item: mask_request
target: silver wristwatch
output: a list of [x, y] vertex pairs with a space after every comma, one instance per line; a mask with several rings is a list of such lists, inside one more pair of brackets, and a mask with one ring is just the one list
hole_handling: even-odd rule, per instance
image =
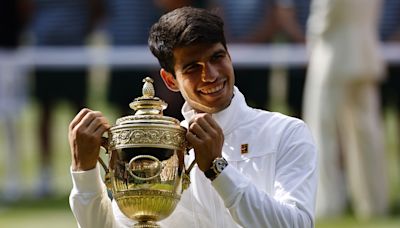
[[223, 171], [228, 164], [228, 162], [222, 157], [218, 157], [214, 159], [212, 165], [209, 169], [204, 172], [205, 176], [212, 181]]

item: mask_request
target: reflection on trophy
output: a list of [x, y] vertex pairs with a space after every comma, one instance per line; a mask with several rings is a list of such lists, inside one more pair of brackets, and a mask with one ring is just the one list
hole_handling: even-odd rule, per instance
[[108, 167], [100, 159], [100, 162], [106, 171], [105, 183], [112, 193], [121, 211], [128, 217], [138, 222], [133, 227], [160, 227], [156, 222], [165, 218], [172, 213], [180, 199], [181, 193], [190, 185], [189, 173], [194, 161], [187, 170], [184, 164], [184, 156], [187, 150], [186, 129], [180, 126], [179, 121], [171, 117], [163, 116], [163, 110], [168, 106], [164, 101], [156, 97], [151, 78], [147, 77], [143, 81], [143, 96], [135, 99], [129, 106], [136, 111], [134, 115], [120, 118], [116, 121], [116, 125], [110, 129], [108, 140], [105, 140], [105, 147], [109, 158]]

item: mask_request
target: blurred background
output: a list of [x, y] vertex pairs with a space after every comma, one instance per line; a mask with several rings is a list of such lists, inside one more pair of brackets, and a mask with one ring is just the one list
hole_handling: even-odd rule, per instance
[[[68, 125], [76, 113], [83, 107], [102, 111], [112, 124], [119, 117], [133, 113], [127, 105], [136, 97], [141, 96], [142, 79], [147, 76], [155, 78], [156, 94], [170, 105], [164, 114], [181, 120], [180, 107], [183, 102], [182, 97], [167, 90], [158, 76], [159, 65], [147, 48], [148, 30], [161, 14], [181, 6], [188, 5], [212, 9], [224, 19], [228, 45], [235, 68], [236, 84], [244, 94], [250, 106], [278, 112], [304, 119], [305, 108], [303, 96], [308, 75], [307, 70], [312, 49], [309, 44], [309, 19], [311, 14], [317, 14], [318, 2], [330, 2], [317, 0], [183, 0], [0, 0], [0, 227], [77, 227], [68, 203], [68, 196], [72, 185], [69, 171], [70, 155], [68, 140]], [[381, 178], [388, 180], [388, 187], [383, 188], [381, 192], [389, 201], [382, 213], [359, 216], [353, 200], [355, 193], [350, 191], [347, 175], [350, 164], [340, 166], [341, 175], [348, 181], [341, 186], [344, 205], [338, 210], [318, 216], [316, 227], [400, 227], [400, 87], [400, 0], [375, 0], [378, 14], [377, 20], [371, 24], [373, 31], [372, 39], [376, 38], [384, 70], [381, 79], [374, 81], [379, 93], [375, 108], [382, 126], [384, 149], [378, 153], [386, 164]], [[339, 150], [340, 164], [344, 163], [346, 150]], [[350, 61], [353, 56], [349, 49], [348, 58], [342, 61]], [[363, 38], [358, 36], [357, 42], [364, 42]]]

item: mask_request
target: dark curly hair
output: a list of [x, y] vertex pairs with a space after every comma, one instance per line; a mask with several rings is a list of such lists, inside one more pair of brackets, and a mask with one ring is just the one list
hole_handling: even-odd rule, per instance
[[191, 7], [182, 7], [169, 12], [160, 17], [159, 21], [157, 22], [151, 27], [148, 42], [149, 47], [153, 55], [158, 59], [160, 66], [175, 76], [174, 66], [173, 49], [179, 47], [195, 44], [204, 43], [221, 43], [227, 50], [226, 41], [223, 28], [224, 24], [222, 19], [214, 13], [204, 9]]

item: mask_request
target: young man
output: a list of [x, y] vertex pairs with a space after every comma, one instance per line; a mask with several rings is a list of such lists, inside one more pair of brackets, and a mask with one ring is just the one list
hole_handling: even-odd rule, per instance
[[[223, 21], [215, 15], [205, 10], [188, 7], [184, 7], [163, 15], [150, 31], [149, 44], [151, 51], [158, 59], [161, 66], [160, 75], [169, 89], [181, 93], [186, 102], [182, 108], [182, 113], [185, 118], [183, 123], [188, 128], [187, 139], [194, 149], [190, 151], [190, 160], [196, 159], [197, 164], [190, 173], [191, 183], [190, 188], [185, 191], [175, 211], [167, 218], [159, 223], [163, 227], [230, 227], [314, 227], [314, 208], [317, 182], [316, 169], [316, 150], [308, 129], [302, 121], [279, 114], [250, 108], [246, 105], [244, 97], [234, 85], [234, 74], [231, 58], [227, 49], [223, 29]], [[122, 215], [115, 202], [109, 200], [105, 187], [101, 180], [97, 161], [102, 134], [111, 126], [100, 112], [83, 109], [71, 123], [69, 137], [72, 155], [72, 176], [74, 185], [70, 198], [71, 207], [80, 227], [131, 227], [134, 222]], [[220, 161], [222, 172], [209, 173], [210, 168], [215, 165], [215, 161]]]

